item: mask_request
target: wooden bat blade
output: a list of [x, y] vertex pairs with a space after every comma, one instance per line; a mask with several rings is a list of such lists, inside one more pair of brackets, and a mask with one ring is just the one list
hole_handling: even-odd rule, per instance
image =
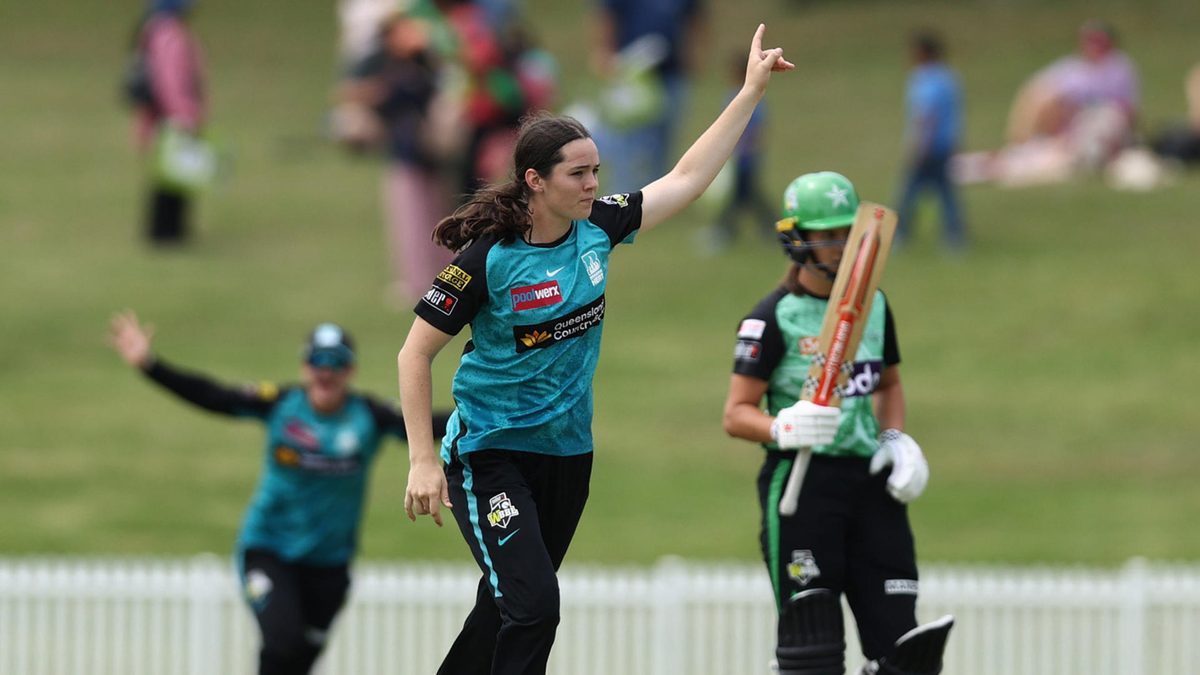
[[[823, 320], [821, 334], [818, 340], [818, 355], [811, 364], [801, 398], [821, 405], [840, 406], [840, 392], [847, 380], [847, 371], [843, 366], [854, 359], [891, 246], [897, 222], [896, 212], [877, 204], [862, 202], [858, 208], [843, 254]], [[779, 513], [784, 516], [794, 515], [811, 454], [811, 448], [803, 448], [798, 451], [779, 504]]]
[[869, 283], [875, 266], [879, 249], [879, 221], [871, 221], [862, 236], [857, 239], [857, 249], [844, 253], [843, 260], [848, 255], [851, 261], [850, 274], [840, 296], [831, 296], [825, 319], [826, 323], [833, 316], [836, 322], [827, 348], [822, 351], [825, 355], [812, 401], [820, 405], [829, 405], [840, 377], [847, 353], [853, 355], [851, 341], [856, 325], [862, 320], [871, 303]]
[[818, 339], [818, 356], [811, 364], [801, 398], [823, 405], [838, 405], [840, 401], [839, 391], [846, 379], [845, 364], [853, 361], [891, 246], [896, 226], [896, 212], [877, 204], [863, 201], [858, 208], [839, 266]]

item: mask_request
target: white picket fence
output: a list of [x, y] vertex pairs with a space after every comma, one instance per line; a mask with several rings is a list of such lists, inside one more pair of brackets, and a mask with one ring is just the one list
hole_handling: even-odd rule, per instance
[[[210, 556], [179, 560], [0, 558], [0, 675], [238, 675], [253, 673], [258, 632], [239, 598], [231, 562]], [[1118, 570], [1004, 568], [929, 566], [923, 569], [919, 612], [922, 622], [950, 612], [959, 618], [948, 649], [945, 672], [975, 675], [1154, 675], [1195, 671], [1200, 660], [1200, 567], [1154, 565], [1136, 559]], [[562, 575], [563, 616], [550, 668], [557, 675], [765, 675], [774, 640], [774, 613], [765, 572], [757, 566], [697, 564], [668, 559], [651, 568], [597, 568], [568, 564]], [[432, 674], [473, 600], [477, 572], [466, 566], [362, 564], [356, 571], [351, 600], [335, 628], [331, 644], [319, 667], [323, 675]], [[848, 615], [848, 668], [861, 663]]]

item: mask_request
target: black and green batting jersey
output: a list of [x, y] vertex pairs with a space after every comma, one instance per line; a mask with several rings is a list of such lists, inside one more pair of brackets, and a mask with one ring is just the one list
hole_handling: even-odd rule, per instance
[[[817, 354], [819, 337], [828, 300], [779, 288], [761, 301], [738, 325], [733, 373], [767, 381], [767, 412], [772, 415], [798, 401], [813, 358]], [[875, 391], [884, 368], [898, 364], [900, 357], [892, 316], [883, 293], [877, 290], [852, 366], [853, 370], [842, 393], [841, 409], [843, 413], [839, 430], [832, 444], [812, 448], [815, 453], [833, 455], [871, 456], [878, 447], [879, 426], [873, 411], [871, 394]], [[769, 450], [779, 449], [773, 444], [763, 444]]]

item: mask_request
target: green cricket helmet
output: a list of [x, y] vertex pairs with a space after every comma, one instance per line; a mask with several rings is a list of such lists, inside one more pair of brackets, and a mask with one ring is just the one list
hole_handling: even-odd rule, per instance
[[850, 226], [853, 222], [860, 201], [853, 184], [844, 176], [831, 170], [802, 175], [791, 182], [785, 190], [783, 200], [782, 219], [776, 222], [776, 230], [786, 253], [796, 262], [802, 264], [807, 261], [813, 245], [805, 240], [803, 231], [835, 229]]

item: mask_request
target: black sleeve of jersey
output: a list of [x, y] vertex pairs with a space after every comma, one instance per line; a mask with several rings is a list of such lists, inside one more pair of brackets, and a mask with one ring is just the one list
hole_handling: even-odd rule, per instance
[[211, 412], [233, 416], [250, 415], [261, 418], [267, 417], [279, 398], [278, 388], [273, 385], [259, 386], [249, 385], [237, 387], [224, 386], [204, 376], [184, 371], [156, 358], [152, 365], [144, 371], [145, 375], [155, 382], [186, 401]]
[[[377, 427], [382, 433], [389, 434], [403, 441], [407, 440], [406, 428], [402, 415], [395, 404], [382, 402], [369, 396], [363, 396]], [[440, 438], [444, 436], [449, 416], [449, 412], [434, 411], [432, 421], [434, 438]]]
[[414, 308], [414, 313], [444, 333], [456, 335], [469, 324], [486, 303], [488, 298], [486, 271], [486, 259], [491, 248], [498, 242], [493, 238], [475, 240], [453, 260], [433, 281], [430, 289]]
[[396, 404], [381, 401], [369, 396], [362, 396], [371, 414], [375, 424], [382, 434], [389, 434], [401, 440], [407, 440], [406, 430], [403, 418]]
[[605, 196], [593, 201], [593, 207], [589, 220], [608, 234], [611, 244], [614, 248], [631, 234], [640, 228], [642, 219], [642, 192], [634, 192]]
[[733, 373], [748, 376], [766, 381], [770, 379], [772, 373], [782, 360], [786, 350], [782, 333], [776, 320], [775, 308], [781, 298], [787, 294], [786, 289], [779, 288], [765, 298], [739, 323], [735, 348]]
[[898, 365], [901, 360], [893, 317], [890, 306], [885, 297], [885, 317], [884, 334], [883, 361], [885, 367]]

